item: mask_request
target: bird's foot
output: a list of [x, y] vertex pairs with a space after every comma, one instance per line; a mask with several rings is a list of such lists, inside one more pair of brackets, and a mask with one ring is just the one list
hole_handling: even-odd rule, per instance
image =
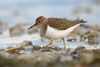
[[67, 49], [67, 45], [65, 39], [63, 37], [62, 40], [64, 44], [64, 49]]
[[64, 45], [64, 49], [67, 49], [67, 47], [68, 46]]
[[45, 46], [43, 46], [44, 48], [47, 47], [54, 47], [54, 43], [52, 42], [48, 42], [50, 43]]

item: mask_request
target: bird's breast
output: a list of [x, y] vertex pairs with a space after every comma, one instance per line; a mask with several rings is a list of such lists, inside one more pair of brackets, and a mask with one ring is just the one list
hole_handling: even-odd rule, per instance
[[53, 28], [48, 25], [47, 28], [47, 30], [45, 34], [46, 37], [52, 39], [56, 39], [68, 36], [76, 27], [80, 25], [81, 24], [78, 24], [76, 25], [64, 30], [60, 30]]

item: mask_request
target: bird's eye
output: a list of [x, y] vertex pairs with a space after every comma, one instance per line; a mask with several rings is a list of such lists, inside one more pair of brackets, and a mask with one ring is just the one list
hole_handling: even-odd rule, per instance
[[36, 24], [39, 24], [40, 22], [41, 21], [37, 21]]
[[40, 22], [40, 21], [41, 20], [37, 21]]

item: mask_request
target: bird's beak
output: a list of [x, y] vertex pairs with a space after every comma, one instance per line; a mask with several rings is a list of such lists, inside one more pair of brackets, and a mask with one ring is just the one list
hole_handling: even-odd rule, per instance
[[35, 24], [29, 27], [28, 30], [29, 30], [37, 25], [39, 23], [35, 23]]
[[29, 30], [34, 27], [38, 25], [39, 23], [40, 22], [36, 23], [35, 21], [35, 24], [29, 27], [28, 30]]
[[33, 25], [29, 27], [28, 30], [29, 30], [35, 26]]

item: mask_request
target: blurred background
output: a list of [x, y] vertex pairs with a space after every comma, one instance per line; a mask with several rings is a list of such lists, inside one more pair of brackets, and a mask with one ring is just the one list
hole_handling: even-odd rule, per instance
[[[0, 0], [0, 67], [100, 67], [100, 0]], [[48, 17], [65, 18], [71, 20], [75, 20], [78, 18], [83, 19], [88, 22], [83, 25], [81, 25], [77, 28], [66, 38], [67, 46], [68, 49], [63, 49], [63, 44], [61, 40], [59, 40], [55, 41], [55, 47], [40, 47], [48, 44], [49, 40], [44, 39], [40, 37], [40, 36], [37, 32], [37, 30], [33, 29], [29, 31], [27, 30], [33, 23], [34, 25], [35, 19], [39, 16], [44, 16], [48, 18]]]
[[[40, 39], [41, 39], [38, 34], [32, 34], [33, 32], [37, 32], [34, 30], [29, 32], [27, 29], [29, 27], [33, 24], [34, 24], [35, 20], [38, 16], [53, 17], [62, 18], [66, 18], [70, 20], [74, 20], [78, 18], [83, 19], [88, 22], [85, 25], [81, 26], [70, 35], [69, 34], [69, 39], [71, 36], [71, 40], [68, 41], [75, 40], [80, 40], [81, 42], [81, 37], [85, 40], [89, 42], [98, 43], [100, 41], [98, 37], [100, 33], [100, 4], [100, 0], [1, 0], [0, 5], [0, 44], [6, 44], [19, 43], [25, 40], [28, 40], [33, 42], [34, 44], [33, 40]], [[37, 44], [41, 44], [39, 41]], [[73, 47], [72, 45], [71, 47]], [[94, 38], [91, 38], [92, 37]]]
[[99, 23], [100, 19], [100, 0], [1, 0], [0, 5], [0, 22], [11, 24], [22, 23], [33, 23], [36, 17], [41, 16], [41, 15], [47, 17], [56, 17], [65, 18], [72, 19], [81, 18], [86, 20], [87, 21], [89, 22], [86, 24], [99, 24], [100, 22]]

